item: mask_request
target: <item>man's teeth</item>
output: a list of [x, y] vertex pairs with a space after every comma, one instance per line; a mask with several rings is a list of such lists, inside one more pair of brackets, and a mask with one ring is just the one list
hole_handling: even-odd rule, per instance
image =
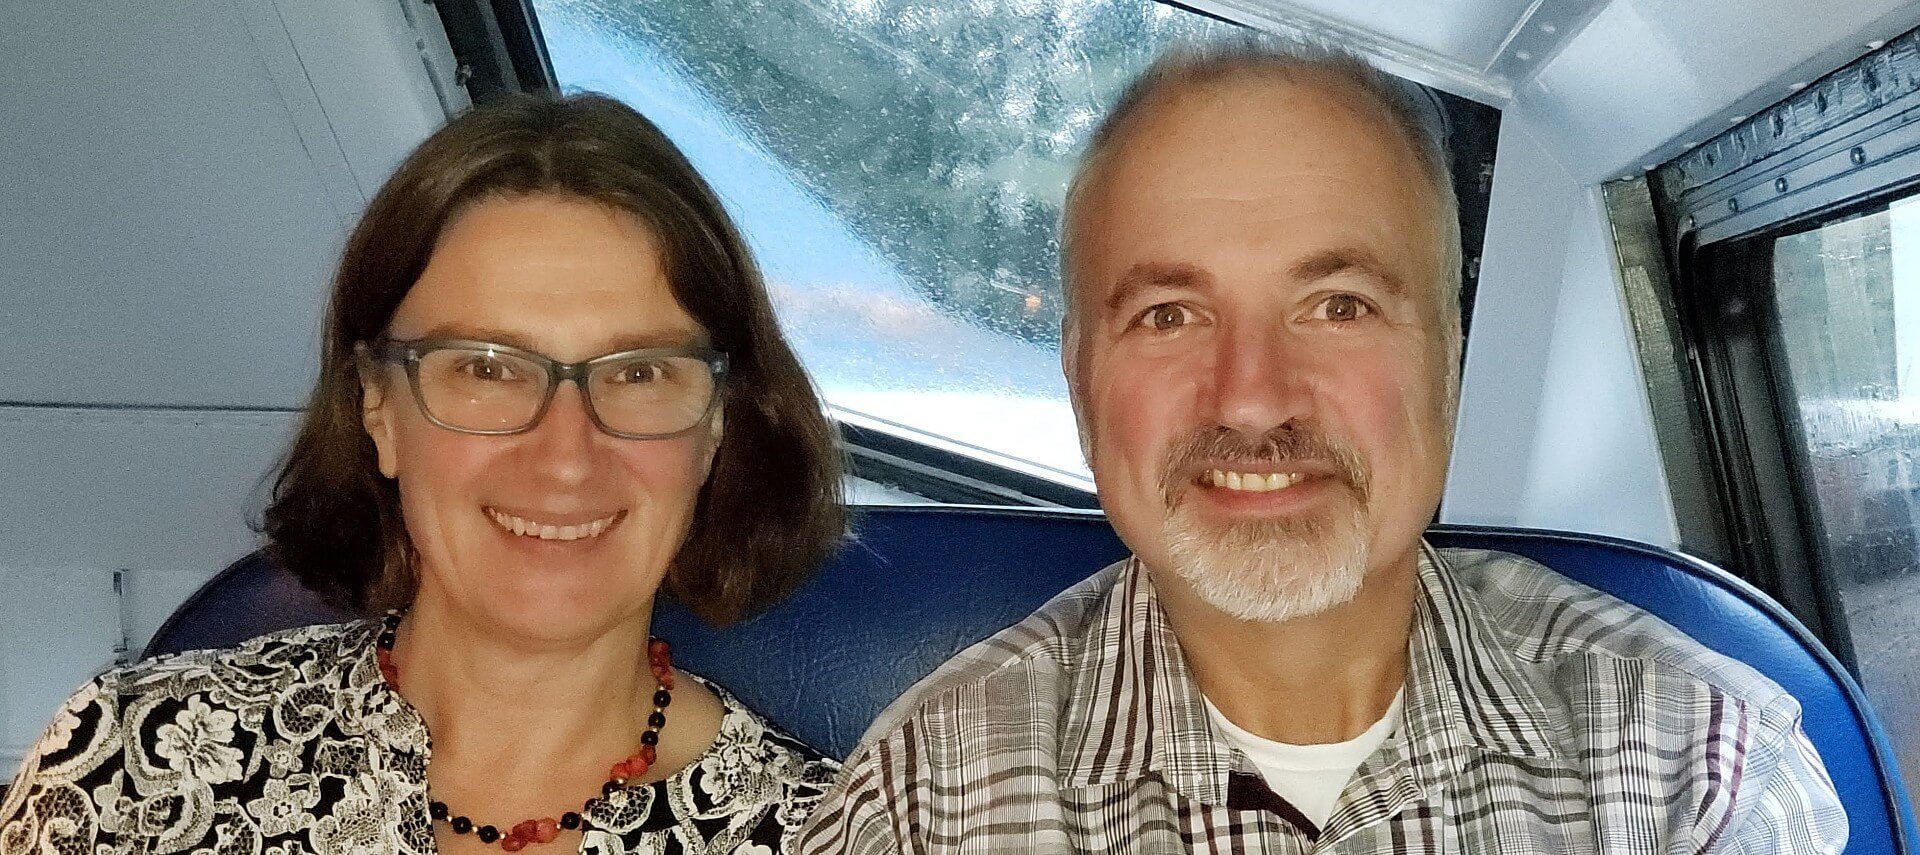
[[1264, 492], [1278, 490], [1300, 482], [1310, 476], [1303, 473], [1245, 473], [1215, 469], [1206, 472], [1207, 481], [1214, 487], [1247, 492]]
[[560, 526], [538, 523], [488, 507], [487, 513], [498, 525], [516, 535], [534, 537], [544, 540], [570, 541], [595, 537], [605, 532], [618, 517], [618, 513], [604, 518], [580, 524]]

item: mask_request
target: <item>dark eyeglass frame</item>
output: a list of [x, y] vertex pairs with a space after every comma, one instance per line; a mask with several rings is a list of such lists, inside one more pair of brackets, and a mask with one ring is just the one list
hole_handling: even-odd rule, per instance
[[[602, 432], [618, 438], [634, 440], [670, 439], [688, 434], [707, 424], [725, 396], [729, 364], [728, 353], [711, 348], [692, 346], [644, 348], [616, 352], [575, 363], [565, 363], [531, 351], [493, 342], [452, 338], [394, 339], [382, 337], [370, 343], [361, 341], [354, 346], [358, 357], [404, 366], [414, 398], [423, 415], [436, 426], [459, 433], [494, 436], [526, 433], [538, 426], [562, 382], [572, 381], [581, 389], [583, 405], [591, 421]], [[534, 363], [545, 370], [548, 382], [541, 402], [525, 425], [510, 429], [472, 429], [449, 424], [433, 414], [426, 401], [419, 377], [420, 361], [431, 353], [443, 350], [487, 350]], [[687, 428], [667, 433], [633, 433], [612, 429], [598, 414], [587, 380], [594, 369], [605, 364], [647, 357], [677, 357], [698, 359], [707, 365], [713, 376], [713, 390], [699, 418]]]

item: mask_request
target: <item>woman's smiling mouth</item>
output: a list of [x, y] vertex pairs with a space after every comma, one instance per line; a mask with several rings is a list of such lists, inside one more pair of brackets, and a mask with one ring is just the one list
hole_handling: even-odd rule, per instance
[[566, 524], [530, 519], [487, 506], [484, 511], [491, 520], [504, 531], [519, 536], [552, 541], [570, 541], [594, 538], [599, 536], [622, 520], [627, 511], [621, 510], [607, 516], [576, 523]]

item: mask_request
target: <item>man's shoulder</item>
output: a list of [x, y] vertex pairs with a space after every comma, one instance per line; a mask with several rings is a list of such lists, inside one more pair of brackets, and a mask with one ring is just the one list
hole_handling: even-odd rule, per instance
[[1713, 650], [1646, 610], [1568, 577], [1547, 566], [1521, 556], [1491, 550], [1439, 549], [1460, 588], [1475, 600], [1488, 618], [1497, 637], [1518, 659], [1542, 671], [1570, 680], [1574, 674], [1621, 673], [1656, 674], [1667, 682], [1685, 684], [1757, 709], [1788, 708], [1797, 715], [1797, 705], [1784, 689], [1748, 665]]
[[912, 721], [946, 718], [957, 713], [976, 718], [1015, 717], [1027, 719], [1039, 709], [1063, 702], [1092, 624], [1103, 613], [1128, 560], [1108, 566], [1050, 599], [1031, 615], [956, 654], [896, 700], [870, 726], [862, 743], [866, 744], [896, 732]]

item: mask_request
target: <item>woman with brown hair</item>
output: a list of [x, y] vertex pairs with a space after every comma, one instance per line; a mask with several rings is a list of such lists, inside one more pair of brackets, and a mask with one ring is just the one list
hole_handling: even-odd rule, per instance
[[420, 145], [376, 196], [348, 241], [334, 285], [317, 389], [264, 516], [270, 554], [312, 588], [367, 619], [267, 635], [232, 648], [155, 659], [102, 675], [68, 701], [0, 804], [0, 851], [428, 852], [488, 849], [600, 852], [779, 852], [830, 782], [835, 764], [745, 708], [722, 688], [673, 668], [667, 642], [648, 636], [653, 604], [663, 590], [714, 622], [733, 621], [786, 595], [838, 541], [844, 528], [833, 430], [776, 323], [760, 276], [714, 193], [654, 125], [611, 98], [514, 98], [461, 116]]

